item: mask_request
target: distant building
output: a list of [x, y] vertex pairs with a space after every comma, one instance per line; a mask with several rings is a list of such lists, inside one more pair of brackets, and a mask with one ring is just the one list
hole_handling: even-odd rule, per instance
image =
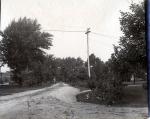
[[12, 73], [9, 71], [8, 71], [4, 73], [0, 73], [0, 84], [9, 83], [11, 79]]

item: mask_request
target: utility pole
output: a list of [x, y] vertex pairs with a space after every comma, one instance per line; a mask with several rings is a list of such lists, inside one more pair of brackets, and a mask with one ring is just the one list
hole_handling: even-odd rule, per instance
[[90, 67], [89, 54], [89, 33], [91, 32], [89, 27], [88, 29], [87, 27], [87, 30], [85, 34], [87, 35], [87, 54], [88, 66], [88, 74], [89, 78], [91, 78]]

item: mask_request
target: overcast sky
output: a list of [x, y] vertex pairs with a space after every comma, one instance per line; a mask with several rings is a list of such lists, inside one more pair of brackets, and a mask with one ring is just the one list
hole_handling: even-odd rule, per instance
[[[131, 0], [2, 0], [2, 30], [4, 30], [9, 23], [14, 19], [18, 20], [17, 19], [21, 17], [26, 17], [35, 19], [36, 18], [41, 25], [43, 30], [61, 30], [86, 31], [87, 28], [90, 27], [92, 32], [100, 33], [96, 34], [91, 33], [89, 34], [90, 46], [90, 54], [93, 53], [104, 61], [107, 61], [113, 51], [113, 44], [117, 44], [119, 40], [119, 36], [121, 35], [120, 26], [119, 24], [120, 10], [127, 11], [130, 4], [131, 4]], [[69, 57], [67, 56], [76, 57], [80, 57], [85, 61], [87, 57], [86, 50], [86, 36], [84, 32], [58, 32], [50, 31], [49, 33], [54, 34], [53, 41], [53, 47], [46, 53], [53, 54], [57, 57]], [[105, 35], [99, 35], [103, 33]], [[132, 0], [135, 1], [137, 0]]]

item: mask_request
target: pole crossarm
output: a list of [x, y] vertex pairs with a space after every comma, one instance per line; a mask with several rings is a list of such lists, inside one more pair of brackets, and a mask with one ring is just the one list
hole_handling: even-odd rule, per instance
[[88, 29], [87, 27], [87, 30], [85, 34], [87, 34], [91, 32], [89, 27]]

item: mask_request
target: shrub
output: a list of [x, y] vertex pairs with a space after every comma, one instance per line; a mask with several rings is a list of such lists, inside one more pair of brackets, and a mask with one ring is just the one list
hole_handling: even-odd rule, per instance
[[87, 83], [87, 87], [91, 89], [92, 90], [94, 90], [96, 87], [96, 81], [91, 79], [88, 79]]

